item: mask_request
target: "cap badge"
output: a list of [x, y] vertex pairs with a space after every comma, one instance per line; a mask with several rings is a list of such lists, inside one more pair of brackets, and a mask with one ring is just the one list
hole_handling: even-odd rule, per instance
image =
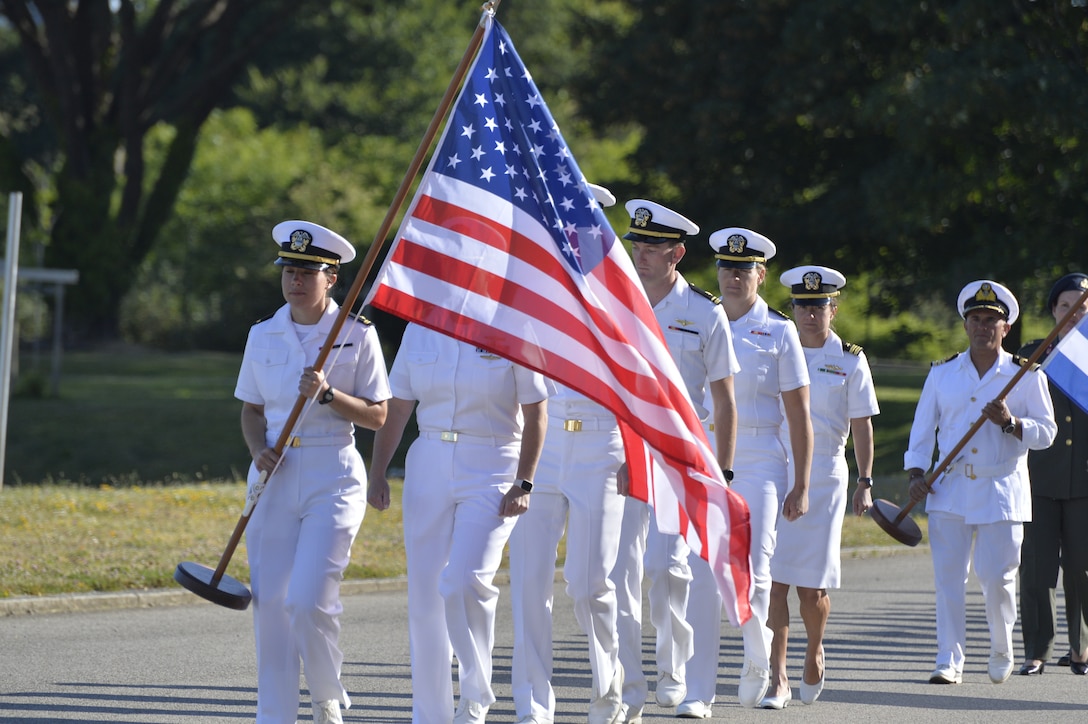
[[1082, 277], [1078, 282], [1077, 286], [1082, 289], [1088, 289], [1088, 277]]
[[290, 236], [290, 250], [296, 252], [305, 252], [310, 243], [313, 241], [312, 235], [308, 232], [304, 230], [294, 230]]
[[809, 271], [803, 275], [803, 280], [804, 288], [809, 291], [820, 291], [822, 284], [822, 277], [820, 273], [815, 271]]
[[976, 302], [997, 302], [997, 296], [990, 283], [983, 283], [974, 297]]
[[649, 224], [652, 219], [652, 214], [649, 209], [642, 207], [635, 210], [633, 220], [635, 226], [644, 228]]
[[727, 242], [728, 249], [731, 254], [740, 254], [744, 252], [747, 245], [747, 240], [745, 236], [740, 234], [733, 234], [728, 237]]

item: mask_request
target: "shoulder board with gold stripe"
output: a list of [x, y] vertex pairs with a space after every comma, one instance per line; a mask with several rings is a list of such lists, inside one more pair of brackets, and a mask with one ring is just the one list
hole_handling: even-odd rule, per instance
[[254, 326], [270, 319], [275, 315], [274, 311], [273, 313], [259, 319], [254, 322], [253, 325]]
[[1014, 358], [1019, 357], [1025, 360], [1030, 357], [1041, 344], [1043, 340], [1041, 339], [1036, 339], [1026, 343], [1018, 350], [1014, 356]]
[[791, 318], [787, 314], [779, 310], [772, 308], [768, 308], [770, 312], [776, 315], [785, 320], [789, 320]]
[[931, 363], [931, 367], [933, 367], [941, 365], [951, 361], [957, 358], [960, 353], [956, 353], [947, 358], [943, 360], [933, 361]]
[[[1013, 355], [1012, 359], [1014, 363], [1021, 367], [1026, 367], [1029, 360], [1030, 356]], [[1038, 363], [1034, 363], [1030, 366], [1029, 371], [1038, 371], [1042, 366]]]
[[854, 355], [859, 357], [863, 350], [862, 346], [844, 341], [843, 340], [842, 345], [843, 351]]
[[364, 316], [360, 314], [353, 313], [348, 316], [356, 321], [365, 325], [371, 325], [374, 323]]
[[706, 290], [702, 289], [694, 284], [690, 283], [689, 284], [690, 289], [697, 294], [705, 298], [715, 304], [720, 304], [721, 301], [719, 297]]

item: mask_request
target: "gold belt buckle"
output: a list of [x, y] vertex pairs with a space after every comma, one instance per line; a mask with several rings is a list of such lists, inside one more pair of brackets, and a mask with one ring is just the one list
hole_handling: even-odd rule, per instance
[[972, 463], [965, 463], [964, 466], [964, 473], [967, 478], [974, 480], [978, 478], [974, 473]]
[[447, 442], [456, 442], [458, 439], [458, 433], [450, 431], [443, 431], [440, 435], [440, 440]]
[[564, 430], [568, 432], [578, 432], [582, 430], [582, 421], [578, 419], [569, 419], [564, 421]]
[[708, 429], [711, 433], [712, 432], [715, 430], [715, 426], [714, 423], [709, 423]]
[[301, 440], [299, 436], [293, 436], [290, 440], [290, 447], [296, 448], [301, 446]]

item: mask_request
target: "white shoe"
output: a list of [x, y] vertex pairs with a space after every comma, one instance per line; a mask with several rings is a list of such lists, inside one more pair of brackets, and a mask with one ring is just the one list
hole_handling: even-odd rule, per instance
[[690, 700], [682, 702], [677, 708], [676, 713], [676, 717], [680, 718], [703, 719], [711, 718], [712, 714], [712, 709], [711, 705], [698, 700]]
[[769, 687], [770, 677], [769, 671], [758, 666], [754, 662], [747, 660], [741, 675], [738, 687], [738, 698], [741, 705], [746, 708], [756, 708], [764, 697]]
[[520, 718], [516, 724], [552, 724], [553, 720], [549, 719], [541, 718], [531, 715]]
[[786, 708], [792, 699], [792, 692], [790, 688], [786, 688], [785, 693], [778, 696], [764, 696], [760, 702], [760, 708], [766, 709], [779, 710]]
[[453, 724], [484, 724], [489, 707], [484, 706], [478, 702], [461, 699], [453, 720]]
[[936, 684], [962, 684], [962, 673], [953, 666], [949, 665], [938, 666], [931, 674], [929, 679], [929, 683]]
[[1013, 662], [1011, 656], [1006, 653], [995, 653], [990, 656], [989, 660], [988, 669], [989, 677], [993, 683], [998, 684], [1005, 682], [1011, 674], [1013, 669]]
[[589, 724], [623, 724], [626, 710], [622, 700], [622, 691], [624, 678], [622, 665], [617, 662], [616, 669], [613, 677], [606, 692], [592, 701], [589, 706], [588, 717]]
[[655, 692], [656, 701], [661, 707], [672, 708], [683, 702], [687, 692], [683, 676], [673, 673], [661, 672], [658, 677], [657, 686]]
[[636, 709], [631, 709], [628, 704], [623, 704], [623, 715], [624, 717], [623, 721], [627, 724], [642, 724], [642, 719], [643, 709], [640, 707]]
[[818, 699], [824, 688], [824, 676], [815, 684], [807, 684], [802, 680], [800, 686], [800, 697], [803, 704], [813, 704]]
[[341, 713], [340, 702], [337, 700], [329, 700], [312, 704], [314, 724], [343, 724]]

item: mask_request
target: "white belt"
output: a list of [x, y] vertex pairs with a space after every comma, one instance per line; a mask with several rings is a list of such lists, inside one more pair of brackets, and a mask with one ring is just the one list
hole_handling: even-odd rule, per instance
[[973, 480], [980, 478], [1000, 478], [1008, 476], [1015, 471], [1017, 466], [1015, 461], [989, 465], [977, 465], [970, 463], [955, 462], [944, 469], [945, 474], [958, 474]]
[[334, 436], [294, 436], [290, 437], [284, 447], [295, 447], [332, 446], [343, 447], [354, 443], [354, 438], [350, 436], [340, 435]]
[[502, 439], [490, 436], [481, 436], [463, 433], [456, 431], [420, 431], [419, 436], [426, 439], [437, 440], [444, 442], [456, 443], [458, 442], [493, 445], [497, 445], [501, 446], [517, 442], [516, 438], [506, 439]]
[[739, 436], [748, 436], [755, 437], [762, 436], [777, 435], [780, 430], [780, 426], [766, 426], [760, 427], [738, 426], [736, 433]]
[[549, 427], [561, 428], [565, 431], [569, 432], [592, 431], [610, 431], [616, 428], [618, 423], [614, 417], [608, 418], [587, 418], [571, 419], [549, 418]]

